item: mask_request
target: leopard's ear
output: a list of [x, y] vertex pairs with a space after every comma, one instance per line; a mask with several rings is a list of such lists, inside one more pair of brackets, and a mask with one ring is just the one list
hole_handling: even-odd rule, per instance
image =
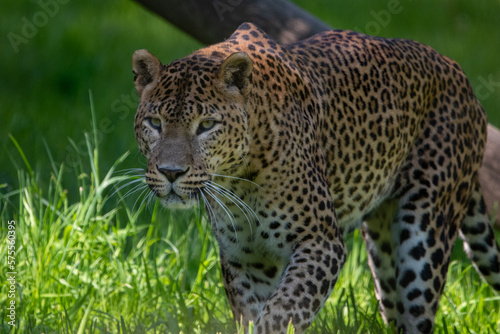
[[153, 55], [148, 51], [144, 49], [134, 51], [133, 58], [133, 62], [134, 84], [140, 97], [145, 88], [150, 88], [155, 87], [157, 83], [160, 76], [162, 65], [160, 61]]
[[251, 87], [251, 82], [253, 66], [253, 63], [249, 56], [244, 52], [236, 52], [227, 57], [222, 64], [220, 69], [219, 76], [221, 83], [221, 88], [231, 94], [239, 94], [246, 95]]

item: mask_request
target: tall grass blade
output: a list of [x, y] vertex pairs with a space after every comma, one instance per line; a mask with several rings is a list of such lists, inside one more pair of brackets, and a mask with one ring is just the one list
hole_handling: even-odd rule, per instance
[[30, 176], [34, 179], [34, 174], [33, 170], [26, 157], [26, 156], [20, 146], [16, 139], [11, 135], [13, 134], [9, 134], [9, 137], [13, 143], [21, 157], [23, 161], [24, 162]]
[[92, 307], [94, 303], [94, 297], [91, 297], [84, 315], [82, 320], [80, 323], [79, 330], [78, 328], [77, 334], [84, 334], [90, 314]]

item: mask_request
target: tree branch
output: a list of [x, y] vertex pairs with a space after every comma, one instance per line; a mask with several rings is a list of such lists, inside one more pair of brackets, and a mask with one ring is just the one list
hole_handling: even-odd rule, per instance
[[[495, 225], [500, 229], [500, 130], [488, 123], [488, 133], [485, 152], [484, 154], [482, 166], [479, 172], [479, 179], [481, 184], [486, 205], [489, 213], [492, 214], [496, 214]], [[494, 212], [495, 202], [497, 206], [496, 212]]]
[[219, 42], [231, 35], [242, 22], [251, 22], [261, 27], [279, 43], [285, 44], [306, 38], [319, 32], [332, 29], [331, 27], [297, 6], [286, 0], [208, 0], [135, 0], [140, 4], [159, 15], [204, 44], [211, 44]]

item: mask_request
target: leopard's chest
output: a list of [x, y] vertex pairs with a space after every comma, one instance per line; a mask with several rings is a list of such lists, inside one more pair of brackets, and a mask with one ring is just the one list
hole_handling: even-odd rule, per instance
[[221, 203], [211, 204], [212, 208], [208, 210], [213, 232], [220, 246], [221, 252], [227, 255], [228, 258], [249, 263], [261, 262], [263, 258], [270, 263], [274, 263], [278, 265], [290, 256], [293, 251], [293, 246], [296, 236], [293, 232], [300, 223], [296, 222], [293, 224], [279, 215], [270, 215], [261, 209], [259, 204], [255, 205], [246, 204], [244, 205], [239, 202], [228, 201]]

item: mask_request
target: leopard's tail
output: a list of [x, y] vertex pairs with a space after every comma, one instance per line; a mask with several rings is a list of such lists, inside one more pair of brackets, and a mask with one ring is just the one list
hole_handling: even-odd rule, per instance
[[467, 254], [472, 261], [475, 268], [494, 289], [500, 291], [500, 249], [496, 240], [494, 232], [488, 216], [486, 212], [486, 208], [479, 183], [477, 180], [474, 191], [469, 201], [468, 209], [464, 220], [460, 229], [460, 235], [464, 243], [464, 248]]

